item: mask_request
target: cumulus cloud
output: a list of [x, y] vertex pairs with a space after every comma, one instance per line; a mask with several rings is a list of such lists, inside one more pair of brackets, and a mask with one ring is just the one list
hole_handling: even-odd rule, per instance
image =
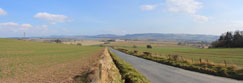
[[44, 12], [39, 12], [41, 13], [37, 13], [35, 16], [34, 14], [34, 18], [41, 19], [41, 20], [45, 20], [53, 24], [59, 23], [70, 22], [72, 21], [70, 20], [69, 20], [67, 16], [63, 15], [55, 14], [51, 14]]
[[201, 3], [194, 0], [167, 0], [166, 3], [168, 7], [168, 11], [172, 12], [181, 13], [195, 14], [199, 9], [203, 7]]
[[48, 25], [42, 25], [40, 26], [36, 26], [36, 28], [37, 30], [46, 31], [48, 30]]
[[195, 0], [166, 0], [166, 5], [167, 3], [168, 9], [166, 9], [170, 12], [179, 13], [187, 14], [191, 15], [194, 19], [195, 22], [199, 23], [203, 23], [208, 21], [209, 20], [208, 17], [196, 14], [198, 10], [202, 8], [203, 7], [202, 3]]
[[14, 22], [8, 22], [4, 23], [0, 23], [0, 28], [11, 27], [15, 27], [19, 26], [19, 24]]
[[16, 32], [19, 31], [17, 29], [19, 25], [18, 23], [12, 22], [7, 22], [5, 23], [0, 23], [0, 27], [1, 31], [6, 31], [4, 30]]
[[43, 31], [44, 31], [48, 30], [48, 26], [46, 25], [33, 26], [30, 24], [20, 24], [13, 22], [8, 22], [4, 23], [0, 23], [0, 29], [6, 31], [12, 31], [16, 32], [23, 31], [40, 31], [38, 32]]
[[233, 21], [227, 22], [226, 27], [229, 28], [243, 28], [243, 21], [241, 20], [237, 20]]
[[193, 15], [194, 19], [194, 21], [199, 23], [203, 23], [208, 21], [208, 17], [199, 15]]
[[33, 26], [30, 24], [23, 24], [19, 27], [21, 27], [21, 30], [28, 30]]
[[0, 16], [8, 15], [6, 14], [8, 13], [1, 8], [0, 9]]
[[144, 5], [140, 6], [141, 11], [142, 10], [149, 11], [153, 10], [158, 6], [156, 5]]
[[7, 22], [5, 23], [0, 23], [0, 29], [9, 30], [13, 31], [17, 32], [16, 31], [24, 30], [28, 30], [33, 27], [32, 26], [31, 24], [20, 24], [13, 22]]

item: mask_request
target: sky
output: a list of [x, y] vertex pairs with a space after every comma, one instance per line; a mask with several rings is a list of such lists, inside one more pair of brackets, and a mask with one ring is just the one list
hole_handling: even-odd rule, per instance
[[53, 35], [87, 35], [110, 34], [115, 34], [119, 35], [139, 33], [175, 33], [196, 34], [219, 35], [227, 31], [243, 30], [243, 0], [0, 0], [0, 37], [22, 37], [25, 32], [28, 37], [50, 36]]

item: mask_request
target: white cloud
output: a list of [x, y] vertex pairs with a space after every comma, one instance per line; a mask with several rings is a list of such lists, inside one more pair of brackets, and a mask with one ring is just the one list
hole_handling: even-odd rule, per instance
[[10, 37], [23, 36], [19, 34], [21, 34], [25, 32], [29, 35], [26, 36], [35, 36], [40, 35], [42, 36], [47, 35], [51, 33], [53, 33], [54, 29], [52, 32], [51, 28], [49, 31], [48, 26], [49, 25], [36, 25], [36, 26], [29, 24], [25, 23], [21, 24], [22, 23], [9, 22], [5, 22], [7, 23], [0, 23], [0, 34], [1, 34], [0, 36], [5, 37], [10, 36], [8, 37], [12, 36]]
[[10, 31], [17, 32], [17, 27], [18, 29], [19, 24], [14, 22], [8, 22], [4, 23], [0, 23], [0, 27], [1, 31], [6, 31], [4, 30]]
[[35, 16], [34, 14], [34, 18], [41, 19], [41, 20], [45, 20], [53, 24], [59, 23], [70, 22], [72, 21], [70, 20], [69, 20], [67, 16], [63, 15], [55, 14], [51, 14], [44, 12], [39, 12], [41, 13], [37, 13]]
[[241, 20], [237, 20], [233, 21], [227, 22], [226, 27], [229, 28], [243, 28], [243, 21]]
[[201, 3], [194, 0], [167, 0], [166, 3], [168, 7], [168, 11], [173, 12], [180, 13], [195, 14], [197, 11], [198, 10], [201, 8], [202, 8], [202, 4]]
[[21, 26], [21, 30], [28, 30], [33, 26], [30, 24], [22, 24]]
[[193, 15], [195, 23], [196, 22], [201, 23], [208, 22], [208, 17], [199, 15]]
[[5, 23], [0, 23], [0, 28], [11, 27], [15, 27], [19, 26], [19, 24], [14, 22], [9, 22]]
[[139, 7], [141, 8], [141, 10], [149, 11], [153, 10], [158, 6], [156, 5], [143, 5]]
[[0, 16], [8, 15], [6, 14], [8, 13], [1, 8], [0, 9]]
[[195, 0], [166, 0], [166, 5], [167, 3], [168, 9], [166, 9], [170, 12], [180, 13], [192, 15], [194, 19], [195, 22], [200, 23], [208, 22], [209, 18], [208, 20], [208, 17], [196, 14], [198, 10], [202, 8], [203, 7], [202, 3]]
[[39, 30], [45, 31], [48, 30], [48, 25], [43, 25], [35, 27]]
[[19, 30], [27, 30], [33, 26], [30, 24], [20, 24], [13, 22], [7, 22], [5, 23], [0, 23], [0, 28], [2, 29], [6, 28], [4, 29], [9, 29], [14, 30], [12, 29]]
[[23, 31], [38, 31], [36, 32], [44, 31], [48, 30], [48, 26], [47, 25], [33, 26], [30, 24], [20, 24], [13, 22], [7, 22], [5, 23], [0, 23], [0, 29], [6, 31], [12, 31], [16, 32]]

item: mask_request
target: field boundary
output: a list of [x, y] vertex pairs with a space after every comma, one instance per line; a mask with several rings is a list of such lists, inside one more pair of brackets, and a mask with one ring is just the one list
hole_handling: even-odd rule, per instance
[[225, 66], [218, 64], [205, 63], [202, 59], [200, 63], [194, 63], [188, 62], [190, 61], [185, 59], [183, 60], [178, 60], [179, 56], [177, 55], [168, 55], [168, 58], [158, 57], [152, 56], [152, 54], [148, 52], [141, 52], [143, 53], [137, 51], [133, 51], [121, 48], [115, 48], [115, 49], [127, 54], [138, 57], [153, 61], [163, 64], [169, 65], [171, 66], [178, 67], [184, 69], [198, 72], [213, 75], [218, 76], [231, 78], [239, 80], [243, 80], [243, 70], [242, 68], [238, 69], [235, 69], [238, 67], [232, 66]]

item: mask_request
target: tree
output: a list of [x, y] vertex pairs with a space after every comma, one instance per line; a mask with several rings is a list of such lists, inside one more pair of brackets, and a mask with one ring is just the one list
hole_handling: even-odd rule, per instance
[[53, 41], [57, 43], [62, 43], [62, 41], [58, 39], [57, 39]]
[[235, 31], [234, 35], [233, 36], [234, 40], [233, 38], [233, 46], [236, 47], [243, 47], [243, 37], [240, 32], [241, 31]]
[[225, 44], [226, 44], [225, 47], [227, 48], [232, 47], [232, 43], [233, 39], [232, 32], [227, 32], [224, 38]]
[[149, 49], [152, 49], [152, 46], [151, 45], [147, 45], [148, 50]]
[[214, 48], [243, 48], [243, 31], [235, 31], [233, 35], [232, 36], [232, 32], [228, 32], [224, 34], [222, 34], [218, 40], [213, 42], [212, 41], [211, 47]]

